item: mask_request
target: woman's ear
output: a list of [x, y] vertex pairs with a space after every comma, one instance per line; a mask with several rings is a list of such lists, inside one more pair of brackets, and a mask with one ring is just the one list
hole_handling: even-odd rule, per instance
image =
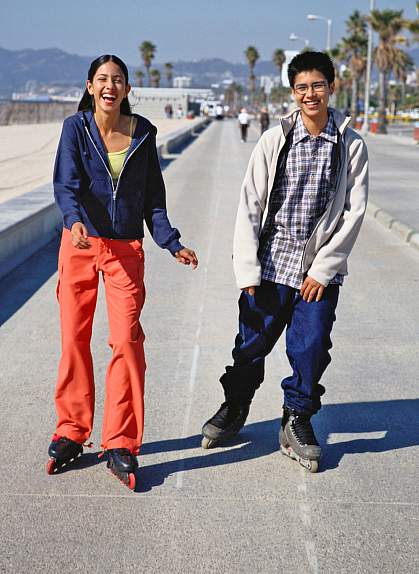
[[86, 83], [86, 88], [89, 94], [92, 95], [93, 95], [93, 86], [91, 81], [89, 80], [87, 80]]

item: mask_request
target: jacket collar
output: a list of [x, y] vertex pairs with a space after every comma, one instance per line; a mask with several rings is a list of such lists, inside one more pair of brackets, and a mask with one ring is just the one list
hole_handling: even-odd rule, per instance
[[[98, 127], [95, 121], [93, 111], [86, 111], [84, 112], [80, 112], [81, 119], [83, 124], [83, 132], [87, 127], [87, 129], [104, 161], [108, 163], [107, 153], [103, 144]], [[132, 114], [137, 118], [136, 126], [127, 155], [136, 147], [150, 130], [150, 125], [140, 116], [136, 114]]]
[[[337, 128], [342, 136], [352, 118], [350, 116], [346, 116], [337, 110], [333, 108], [328, 108], [329, 113], [333, 115], [334, 122]], [[281, 118], [281, 125], [282, 125], [285, 137], [286, 137], [294, 126], [301, 109], [297, 108], [291, 112]]]

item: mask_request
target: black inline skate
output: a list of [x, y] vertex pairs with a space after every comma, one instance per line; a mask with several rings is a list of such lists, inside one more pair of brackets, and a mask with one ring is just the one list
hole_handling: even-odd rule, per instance
[[116, 477], [131, 490], [134, 490], [136, 482], [135, 472], [138, 467], [138, 462], [136, 457], [127, 448], [117, 448], [113, 449], [106, 450], [107, 458], [107, 466]]
[[54, 434], [52, 438], [52, 441], [49, 447], [48, 452], [50, 458], [47, 464], [47, 473], [50, 475], [56, 473], [80, 456], [83, 452], [83, 445], [65, 437]]
[[314, 433], [310, 420], [310, 415], [306, 415], [300, 414], [295, 411], [284, 406], [282, 420], [280, 435], [280, 449], [283, 454], [293, 459], [298, 461], [301, 465], [312, 473], [318, 472], [319, 461], [321, 457], [321, 450]]
[[244, 425], [250, 409], [250, 404], [241, 404], [231, 401], [226, 401], [221, 406], [217, 412], [205, 423], [202, 429], [203, 438], [201, 444], [202, 448], [207, 449], [215, 446], [219, 443], [235, 436]]

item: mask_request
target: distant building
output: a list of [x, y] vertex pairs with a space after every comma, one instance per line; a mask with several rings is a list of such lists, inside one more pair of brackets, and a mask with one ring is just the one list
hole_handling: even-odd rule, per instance
[[407, 85], [412, 86], [416, 86], [417, 84], [417, 78], [418, 78], [417, 74], [417, 70], [410, 72], [407, 76], [407, 82], [406, 80]]
[[284, 51], [286, 60], [282, 68], [282, 85], [285, 87], [290, 87], [290, 85], [288, 79], [288, 73], [287, 75], [288, 66], [291, 61], [299, 52], [295, 50], [286, 50]]
[[191, 110], [199, 115], [200, 104], [202, 101], [209, 100], [214, 98], [214, 92], [207, 88], [199, 89], [185, 88], [187, 89], [165, 88], [149, 88], [133, 87], [129, 95], [129, 101], [133, 112], [152, 118], [165, 118], [164, 108], [169, 102], [175, 112], [181, 106], [184, 114]]
[[50, 96], [46, 94], [37, 94], [29, 92], [13, 92], [12, 95], [12, 101], [36, 102], [48, 102], [52, 101]]
[[279, 81], [281, 80], [280, 76], [266, 75], [262, 75], [264, 76], [260, 76], [259, 81], [261, 89], [262, 87], [265, 91], [269, 91], [274, 87], [275, 87], [279, 86], [281, 82]]
[[177, 76], [173, 78], [173, 87], [176, 88], [180, 89], [184, 88], [188, 88], [190, 87], [192, 82], [192, 78], [189, 76]]

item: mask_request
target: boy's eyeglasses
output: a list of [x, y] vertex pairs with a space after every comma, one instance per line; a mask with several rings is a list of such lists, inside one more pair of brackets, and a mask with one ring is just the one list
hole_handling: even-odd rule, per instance
[[328, 85], [329, 84], [325, 81], [319, 81], [313, 83], [309, 85], [305, 84], [298, 84], [294, 86], [294, 89], [297, 94], [301, 95], [305, 95], [308, 91], [310, 87], [317, 93], [321, 93], [325, 92]]

